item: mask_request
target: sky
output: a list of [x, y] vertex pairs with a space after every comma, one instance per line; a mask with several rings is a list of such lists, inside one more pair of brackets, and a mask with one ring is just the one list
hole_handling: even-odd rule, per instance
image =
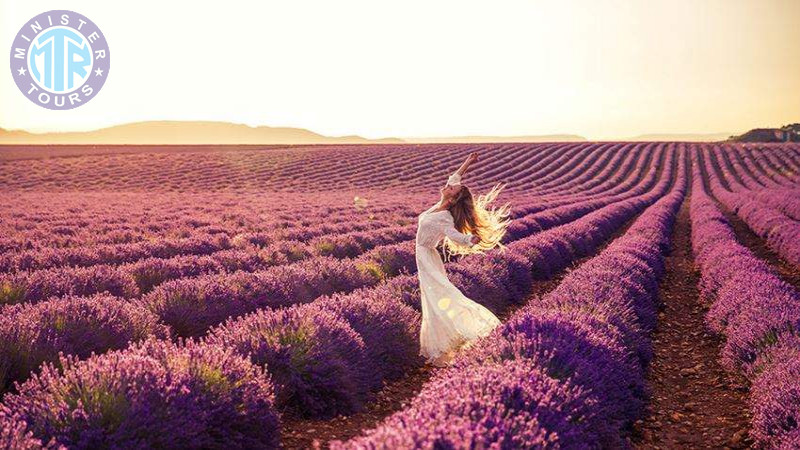
[[227, 0], [223, 2], [146, 0], [123, 4], [106, 0], [0, 0], [0, 38], [7, 52], [17, 32], [29, 19], [46, 10], [65, 9], [82, 13], [98, 25], [107, 39], [112, 61], [107, 81], [97, 96], [81, 107], [64, 111], [49, 111], [29, 101], [15, 86], [9, 68], [0, 70], [0, 127], [38, 132], [91, 130], [124, 123], [151, 120], [210, 120], [257, 125], [298, 127], [333, 136], [356, 134], [369, 138], [476, 135], [510, 136], [570, 133], [593, 139], [616, 139], [650, 133], [702, 133], [733, 132], [800, 121], [800, 0], [566, 0], [562, 1], [380, 0]]

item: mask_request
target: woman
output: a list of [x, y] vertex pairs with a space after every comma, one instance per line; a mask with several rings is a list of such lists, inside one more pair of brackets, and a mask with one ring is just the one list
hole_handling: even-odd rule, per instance
[[474, 199], [469, 189], [461, 183], [461, 178], [478, 158], [476, 153], [472, 153], [454, 174], [449, 177], [446, 185], [442, 188], [439, 202], [419, 216], [416, 240], [416, 260], [420, 285], [422, 309], [422, 321], [420, 335], [420, 354], [435, 366], [444, 366], [451, 362], [455, 352], [460, 348], [468, 347], [477, 338], [486, 335], [500, 323], [497, 317], [485, 307], [468, 298], [448, 280], [442, 260], [436, 248], [440, 240], [444, 240], [445, 255], [480, 253], [498, 246], [502, 248], [501, 240], [509, 223], [508, 204], [498, 209], [486, 210], [487, 205], [495, 199], [503, 186], [497, 185], [486, 195]]

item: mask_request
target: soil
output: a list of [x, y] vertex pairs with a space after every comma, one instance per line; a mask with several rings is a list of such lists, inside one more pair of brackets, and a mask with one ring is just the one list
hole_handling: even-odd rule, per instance
[[312, 448], [319, 445], [327, 448], [324, 444], [332, 440], [347, 440], [359, 434], [363, 430], [372, 428], [392, 413], [403, 409], [409, 401], [415, 397], [422, 387], [439, 368], [428, 365], [410, 370], [403, 378], [384, 384], [383, 388], [377, 393], [375, 399], [366, 405], [363, 411], [347, 416], [340, 416], [327, 420], [311, 420], [287, 419], [282, 425], [281, 443], [283, 448], [298, 449]]
[[689, 196], [679, 211], [673, 231], [671, 252], [666, 259], [666, 271], [659, 288], [662, 307], [659, 313], [657, 329], [652, 334], [654, 357], [649, 367], [647, 380], [652, 394], [648, 414], [635, 424], [631, 442], [635, 448], [661, 449], [688, 448], [747, 448], [752, 444], [748, 437], [749, 423], [746, 380], [725, 371], [718, 361], [723, 339], [708, 332], [704, 320], [707, 307], [701, 303], [697, 287], [699, 275], [694, 265], [691, 249], [691, 225], [689, 215]]

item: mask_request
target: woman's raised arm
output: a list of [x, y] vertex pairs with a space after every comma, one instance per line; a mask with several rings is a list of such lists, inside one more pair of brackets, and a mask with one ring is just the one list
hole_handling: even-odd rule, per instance
[[478, 156], [477, 152], [471, 152], [466, 159], [455, 173], [459, 175], [459, 176], [463, 176], [466, 172], [472, 163], [476, 162], [478, 160]]

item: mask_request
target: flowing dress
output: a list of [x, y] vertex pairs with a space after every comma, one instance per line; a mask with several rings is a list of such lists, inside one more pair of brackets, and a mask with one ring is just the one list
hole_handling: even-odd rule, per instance
[[419, 216], [415, 251], [420, 285], [422, 314], [420, 336], [420, 355], [424, 356], [430, 363], [441, 366], [449, 363], [458, 349], [468, 347], [479, 337], [485, 336], [501, 322], [489, 309], [465, 296], [461, 291], [448, 280], [443, 262], [436, 248], [439, 242], [446, 236], [456, 242], [466, 245], [471, 245], [471, 235], [462, 233], [455, 229], [453, 217], [449, 210], [433, 211], [438, 205], [434, 205]]

